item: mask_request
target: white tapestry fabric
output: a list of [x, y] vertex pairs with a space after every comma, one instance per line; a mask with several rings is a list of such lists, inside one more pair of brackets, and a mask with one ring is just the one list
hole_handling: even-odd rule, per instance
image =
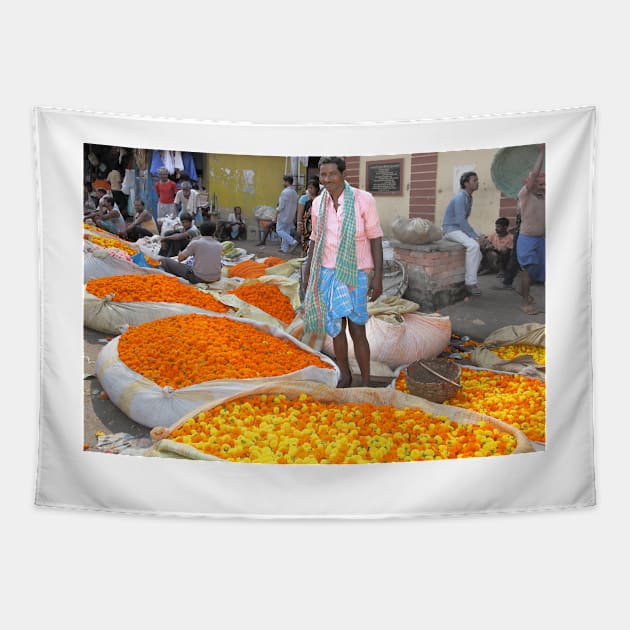
[[[41, 325], [39, 443], [35, 501], [37, 505], [153, 515], [294, 519], [299, 518], [369, 519], [456, 516], [483, 513], [512, 513], [587, 507], [595, 504], [591, 327], [591, 238], [595, 127], [595, 108], [583, 107], [529, 113], [400, 122], [343, 124], [241, 124], [104, 114], [52, 108], [34, 109], [40, 245], [40, 301]], [[469, 152], [544, 144], [546, 181], [546, 308], [545, 315], [546, 443], [538, 449], [520, 442], [518, 452], [505, 456], [371, 464], [255, 464], [158, 455], [155, 447], [148, 456], [84, 451], [83, 348], [84, 281], [83, 228], [76, 209], [81, 208], [82, 152], [86, 143], [143, 149], [168, 146], [195, 153], [247, 156], [335, 155], [350, 156], [407, 156], [424, 153], [467, 152], [458, 164], [468, 164]], [[389, 391], [386, 395], [365, 394], [366, 399], [408, 400]], [[413, 404], [439, 412], [443, 405]], [[204, 410], [217, 405], [208, 401], [200, 405]]]

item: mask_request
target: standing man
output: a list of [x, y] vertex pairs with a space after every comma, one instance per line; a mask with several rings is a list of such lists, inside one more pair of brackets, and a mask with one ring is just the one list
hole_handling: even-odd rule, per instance
[[545, 147], [542, 143], [538, 148], [538, 154], [535, 164], [518, 196], [521, 212], [521, 220], [520, 231], [516, 245], [518, 262], [522, 269], [521, 278], [521, 293], [522, 301], [521, 308], [527, 315], [534, 315], [539, 312], [530, 296], [530, 287], [532, 282], [539, 282], [544, 283], [545, 279], [545, 173], [541, 171], [545, 153]]
[[382, 293], [383, 254], [382, 247], [383, 232], [378, 217], [375, 200], [369, 192], [350, 187], [344, 178], [346, 163], [342, 157], [323, 157], [319, 159], [320, 182], [325, 188], [313, 201], [311, 209], [312, 229], [310, 238], [312, 242], [304, 269], [305, 300], [304, 327], [305, 333], [327, 333], [332, 337], [336, 361], [340, 369], [339, 387], [350, 387], [352, 380], [348, 356], [347, 326], [354, 345], [354, 351], [361, 375], [362, 386], [370, 386], [370, 349], [365, 327], [368, 319], [367, 301], [377, 299]]
[[300, 243], [292, 237], [290, 232], [295, 223], [298, 201], [298, 197], [297, 193], [293, 187], [293, 178], [290, 174], [283, 177], [283, 189], [279, 197], [276, 219], [276, 232], [281, 238], [281, 252], [286, 253], [294, 250]]
[[158, 227], [161, 227], [164, 217], [175, 217], [175, 197], [178, 191], [176, 183], [168, 178], [168, 171], [165, 167], [161, 167], [158, 171], [160, 179], [155, 185], [155, 190], [158, 196], [157, 213], [157, 219]]
[[471, 213], [473, 200], [472, 196], [479, 186], [478, 175], [474, 172], [470, 171], [462, 174], [460, 178], [460, 190], [450, 201], [445, 212], [442, 225], [442, 229], [445, 239], [459, 243], [466, 248], [465, 265], [465, 285], [468, 295], [482, 295], [477, 283], [477, 274], [482, 257], [479, 240], [479, 236], [468, 222], [468, 218]]

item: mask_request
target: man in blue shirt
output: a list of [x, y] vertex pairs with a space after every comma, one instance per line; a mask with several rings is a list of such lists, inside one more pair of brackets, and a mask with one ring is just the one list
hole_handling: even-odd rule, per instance
[[459, 243], [466, 248], [465, 265], [465, 285], [469, 295], [481, 295], [477, 282], [477, 273], [482, 257], [479, 241], [479, 236], [468, 221], [472, 208], [472, 196], [479, 186], [478, 175], [474, 172], [470, 171], [462, 174], [460, 181], [461, 190], [450, 200], [445, 212], [442, 224], [442, 230], [445, 239]]
[[290, 174], [283, 177], [283, 189], [280, 195], [277, 209], [276, 226], [276, 232], [281, 238], [281, 251], [285, 253], [292, 252], [296, 250], [300, 243], [291, 235], [291, 230], [295, 225], [295, 221], [298, 203], [298, 197], [297, 193], [293, 187], [293, 178]]

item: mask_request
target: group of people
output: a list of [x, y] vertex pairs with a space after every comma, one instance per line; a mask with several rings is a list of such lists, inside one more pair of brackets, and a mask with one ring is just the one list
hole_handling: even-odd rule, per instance
[[539, 313], [529, 289], [534, 282], [545, 283], [545, 175], [542, 168], [546, 148], [541, 144], [533, 167], [518, 194], [518, 208], [516, 225], [509, 231], [509, 220], [502, 217], [495, 222], [495, 233], [488, 237], [478, 234], [468, 221], [472, 211], [473, 195], [480, 185], [477, 174], [471, 171], [463, 173], [460, 178], [460, 190], [450, 201], [446, 209], [442, 224], [443, 238], [462, 244], [465, 249], [465, 288], [469, 295], [481, 295], [477, 280], [480, 269], [498, 273], [502, 279], [499, 289], [511, 290], [514, 279], [520, 270], [521, 283], [519, 292], [522, 300], [521, 308], [526, 314], [533, 315]]
[[[292, 253], [302, 246], [305, 259], [302, 271], [304, 334], [330, 335], [340, 373], [338, 387], [349, 387], [353, 383], [349, 360], [347, 330], [352, 340], [362, 386], [370, 386], [370, 346], [367, 338], [368, 302], [378, 299], [383, 291], [383, 234], [374, 197], [369, 192], [350, 186], [345, 179], [346, 162], [342, 157], [325, 156], [319, 159], [319, 177], [309, 180], [305, 194], [298, 198], [291, 175], [284, 175], [274, 228], [281, 239], [281, 252]], [[517, 226], [509, 231], [509, 220], [497, 218], [494, 234], [487, 238], [478, 234], [469, 223], [474, 193], [480, 187], [477, 173], [465, 172], [460, 179], [461, 189], [447, 205], [442, 226], [444, 238], [462, 244], [465, 249], [465, 286], [470, 295], [480, 295], [477, 277], [483, 259], [488, 269], [502, 276], [504, 287], [510, 288], [517, 272], [521, 271], [522, 308], [527, 313], [535, 313], [529, 290], [532, 282], [545, 282], [545, 181], [543, 171], [544, 145], [540, 145], [537, 161], [519, 193], [519, 213]], [[221, 274], [222, 246], [215, 237], [216, 223], [203, 219], [198, 228], [194, 224], [194, 196], [189, 188], [178, 190], [163, 177], [155, 186], [159, 193], [158, 219], [173, 215], [180, 192], [180, 219], [185, 229], [162, 237], [165, 248], [161, 266], [166, 271], [194, 283], [217, 281]], [[128, 226], [112, 205], [113, 198], [101, 200], [103, 211], [96, 221], [132, 238], [148, 233], [157, 228], [150, 213], [138, 202], [135, 219]], [[222, 227], [235, 239], [243, 228], [241, 209], [237, 207]], [[267, 231], [259, 244], [265, 244]], [[191, 256], [193, 265], [184, 263]]]

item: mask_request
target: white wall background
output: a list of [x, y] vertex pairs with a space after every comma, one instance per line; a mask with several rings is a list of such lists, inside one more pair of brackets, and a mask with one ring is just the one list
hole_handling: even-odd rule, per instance
[[[627, 240], [626, 163], [629, 107], [618, 62], [628, 58], [628, 40], [619, 4], [533, 1], [518, 6], [490, 0], [424, 5], [392, 0], [386, 3], [289, 4], [276, 1], [236, 3], [132, 3], [116, 0], [98, 5], [62, 0], [44, 5], [30, 1], [10, 5], [0, 42], [3, 63], [2, 136], [3, 215], [5, 255], [2, 381], [4, 446], [0, 460], [3, 495], [2, 539], [3, 617], [14, 616], [16, 629], [47, 623], [73, 628], [181, 626], [199, 622], [216, 627], [382, 628], [465, 625], [474, 628], [591, 625], [628, 617], [622, 608], [628, 551], [627, 487], [628, 413], [624, 398], [628, 331], [625, 298], [626, 257], [622, 257], [622, 239]], [[34, 508], [38, 390], [38, 287], [31, 109], [37, 105], [193, 119], [269, 122], [402, 120], [596, 105], [599, 109], [595, 206], [593, 283], [596, 443], [598, 506], [590, 510], [514, 516], [392, 522], [309, 523], [243, 522], [131, 517]]]

